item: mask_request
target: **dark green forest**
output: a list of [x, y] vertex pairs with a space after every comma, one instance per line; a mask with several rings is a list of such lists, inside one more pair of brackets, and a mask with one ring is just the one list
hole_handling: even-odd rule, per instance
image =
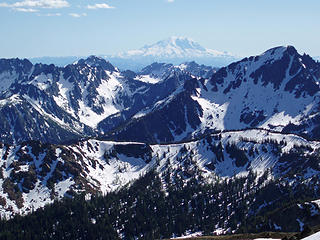
[[[72, 198], [65, 198], [25, 216], [17, 216], [9, 220], [1, 219], [0, 228], [0, 239], [130, 239], [152, 239], [169, 238], [173, 236], [179, 236], [187, 231], [194, 232], [201, 232], [205, 235], [211, 235], [214, 230], [218, 228], [226, 229], [228, 233], [256, 232], [274, 230], [270, 224], [270, 220], [276, 221], [278, 225], [282, 227], [281, 231], [297, 231], [299, 227], [298, 223], [288, 223], [288, 217], [295, 219], [298, 215], [312, 220], [311, 210], [296, 208], [297, 203], [308, 201], [320, 196], [320, 192], [315, 187], [316, 182], [305, 184], [297, 184], [291, 187], [279, 180], [268, 180], [268, 170], [262, 177], [258, 177], [251, 171], [247, 177], [227, 179], [217, 179], [214, 183], [208, 184], [202, 179], [201, 174], [192, 176], [189, 181], [184, 181], [179, 175], [173, 176], [164, 176], [166, 189], [163, 188], [163, 183], [157, 173], [151, 171], [136, 181], [117, 191], [103, 196], [92, 196], [90, 201], [86, 201], [84, 194], [79, 194]], [[294, 209], [289, 215], [273, 214], [276, 212], [281, 213], [284, 209]]]

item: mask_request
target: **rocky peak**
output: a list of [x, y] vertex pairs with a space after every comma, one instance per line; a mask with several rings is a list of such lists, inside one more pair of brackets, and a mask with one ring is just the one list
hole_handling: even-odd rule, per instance
[[201, 64], [201, 65], [195, 62], [196, 61], [192, 61], [190, 62], [186, 62], [179, 65], [178, 68], [180, 68], [180, 69], [190, 73], [191, 74], [198, 77], [206, 78], [210, 78], [215, 71], [216, 73], [217, 68], [215, 68]]
[[100, 67], [105, 70], [108, 71], [112, 72], [116, 70], [114, 66], [108, 61], [107, 61], [103, 58], [92, 55], [85, 59], [80, 59], [80, 60], [76, 62], [76, 64], [83, 65], [87, 65], [91, 67]]
[[14, 71], [18, 73], [22, 73], [29, 72], [31, 69], [33, 65], [32, 64], [29, 60], [25, 59], [11, 58], [13, 59], [0, 59], [0, 73], [4, 72], [5, 71], [10, 71], [10, 72]]
[[262, 86], [266, 86], [271, 83], [276, 91], [284, 84], [284, 90], [295, 93], [296, 97], [299, 97], [304, 92], [311, 96], [313, 96], [319, 89], [314, 77], [319, 72], [317, 64], [313, 59], [306, 55], [301, 56], [293, 46], [283, 46], [270, 49], [260, 55], [242, 59], [242, 60], [231, 64], [226, 67], [222, 68], [214, 74], [211, 79], [211, 83], [213, 86], [213, 91], [218, 91], [219, 87], [225, 87], [224, 91], [225, 93], [229, 92], [231, 88], [235, 89], [245, 82], [257, 84], [262, 84]]
[[173, 67], [173, 65], [172, 64], [162, 63], [155, 62], [151, 64], [142, 69], [140, 73], [138, 74], [145, 75], [152, 75], [156, 77], [161, 77], [166, 73], [170, 71]]

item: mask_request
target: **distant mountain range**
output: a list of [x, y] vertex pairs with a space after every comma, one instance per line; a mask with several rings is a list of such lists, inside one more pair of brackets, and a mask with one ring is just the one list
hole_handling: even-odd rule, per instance
[[[122, 70], [128, 70], [139, 71], [144, 67], [155, 62], [159, 62], [170, 63], [176, 65], [186, 62], [195, 61], [198, 63], [216, 67], [224, 66], [240, 58], [226, 52], [222, 52], [215, 50], [205, 48], [196, 42], [188, 38], [180, 37], [172, 37], [158, 42], [154, 44], [148, 45], [136, 50], [132, 50], [114, 55], [100, 55]], [[68, 56], [70, 57], [42, 57], [29, 59], [32, 63], [53, 64], [61, 67], [74, 62], [84, 57]]]

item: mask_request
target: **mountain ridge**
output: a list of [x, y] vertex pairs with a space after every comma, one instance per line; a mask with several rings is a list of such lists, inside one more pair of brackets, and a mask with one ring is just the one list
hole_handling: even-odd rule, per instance
[[[60, 136], [54, 136], [54, 129], [65, 137], [70, 133], [70, 137], [64, 140], [68, 141], [82, 136], [95, 136], [100, 133], [107, 132], [145, 107], [151, 105], [167, 96], [183, 82], [193, 74], [201, 76], [210, 76], [216, 69], [194, 63], [185, 63], [183, 67], [159, 64], [163, 67], [160, 75], [155, 74], [154, 64], [148, 68], [149, 73], [144, 72], [138, 73], [127, 71], [123, 72], [101, 57], [91, 56], [63, 67], [41, 64], [32, 65], [28, 60], [10, 59], [2, 59], [3, 65], [0, 74], [0, 90], [1, 109], [3, 109], [2, 122], [2, 132], [3, 140], [11, 142], [35, 139], [57, 143], [64, 138]], [[52, 136], [46, 139], [44, 132], [51, 132]], [[8, 135], [16, 127], [16, 134]], [[21, 117], [25, 114], [26, 121]], [[26, 112], [28, 108], [33, 110]], [[39, 127], [43, 130], [38, 131]]]
[[[188, 136], [193, 135], [198, 131], [203, 132], [209, 130], [240, 129], [258, 127], [288, 132], [296, 126], [296, 133], [307, 134], [308, 136], [317, 138], [317, 127], [319, 123], [316, 111], [319, 101], [319, 89], [320, 69], [319, 65], [307, 55], [301, 55], [291, 46], [273, 48], [258, 56], [243, 59], [220, 69], [208, 80], [191, 80], [184, 83], [184, 89], [170, 96], [159, 104], [155, 105], [149, 115], [140, 115], [122, 128], [126, 129], [113, 134], [119, 136], [119, 140], [129, 135], [130, 129], [135, 129], [138, 124], [149, 126], [141, 136], [152, 136], [148, 140], [161, 142], [169, 140], [171, 141], [180, 140]], [[151, 127], [151, 114], [161, 119], [158, 126], [161, 131]], [[183, 118], [179, 120], [171, 114], [173, 108], [183, 112], [177, 115]], [[140, 134], [133, 134], [133, 139], [137, 140]], [[157, 138], [161, 132], [163, 138]], [[314, 130], [305, 131], [308, 127]], [[305, 124], [299, 125], [300, 122], [305, 122]], [[167, 132], [164, 137], [163, 132]]]

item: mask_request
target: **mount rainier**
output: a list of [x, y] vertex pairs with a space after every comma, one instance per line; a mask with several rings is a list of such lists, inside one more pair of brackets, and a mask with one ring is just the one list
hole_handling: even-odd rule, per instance
[[227, 52], [221, 52], [216, 50], [208, 49], [203, 47], [198, 43], [189, 38], [181, 37], [172, 37], [157, 42], [153, 44], [147, 45], [139, 49], [131, 50], [111, 56], [106, 56], [110, 61], [121, 68], [129, 68], [134, 70], [141, 69], [142, 66], [145, 66], [154, 62], [163, 62], [177, 64], [188, 61], [195, 61], [199, 63], [217, 67], [225, 66], [238, 58]]
[[[120, 69], [124, 70], [129, 69], [135, 71], [140, 71], [142, 68], [155, 62], [171, 63], [175, 65], [178, 65], [184, 62], [196, 61], [198, 63], [216, 67], [224, 66], [240, 58], [227, 52], [223, 52], [202, 47], [200, 44], [186, 37], [170, 37], [170, 38], [159, 41], [153, 44], [143, 46], [142, 48], [132, 50], [112, 55], [100, 55], [109, 61]], [[33, 63], [54, 64], [61, 67], [80, 59], [81, 57], [74, 57], [42, 57], [29, 59]]]

